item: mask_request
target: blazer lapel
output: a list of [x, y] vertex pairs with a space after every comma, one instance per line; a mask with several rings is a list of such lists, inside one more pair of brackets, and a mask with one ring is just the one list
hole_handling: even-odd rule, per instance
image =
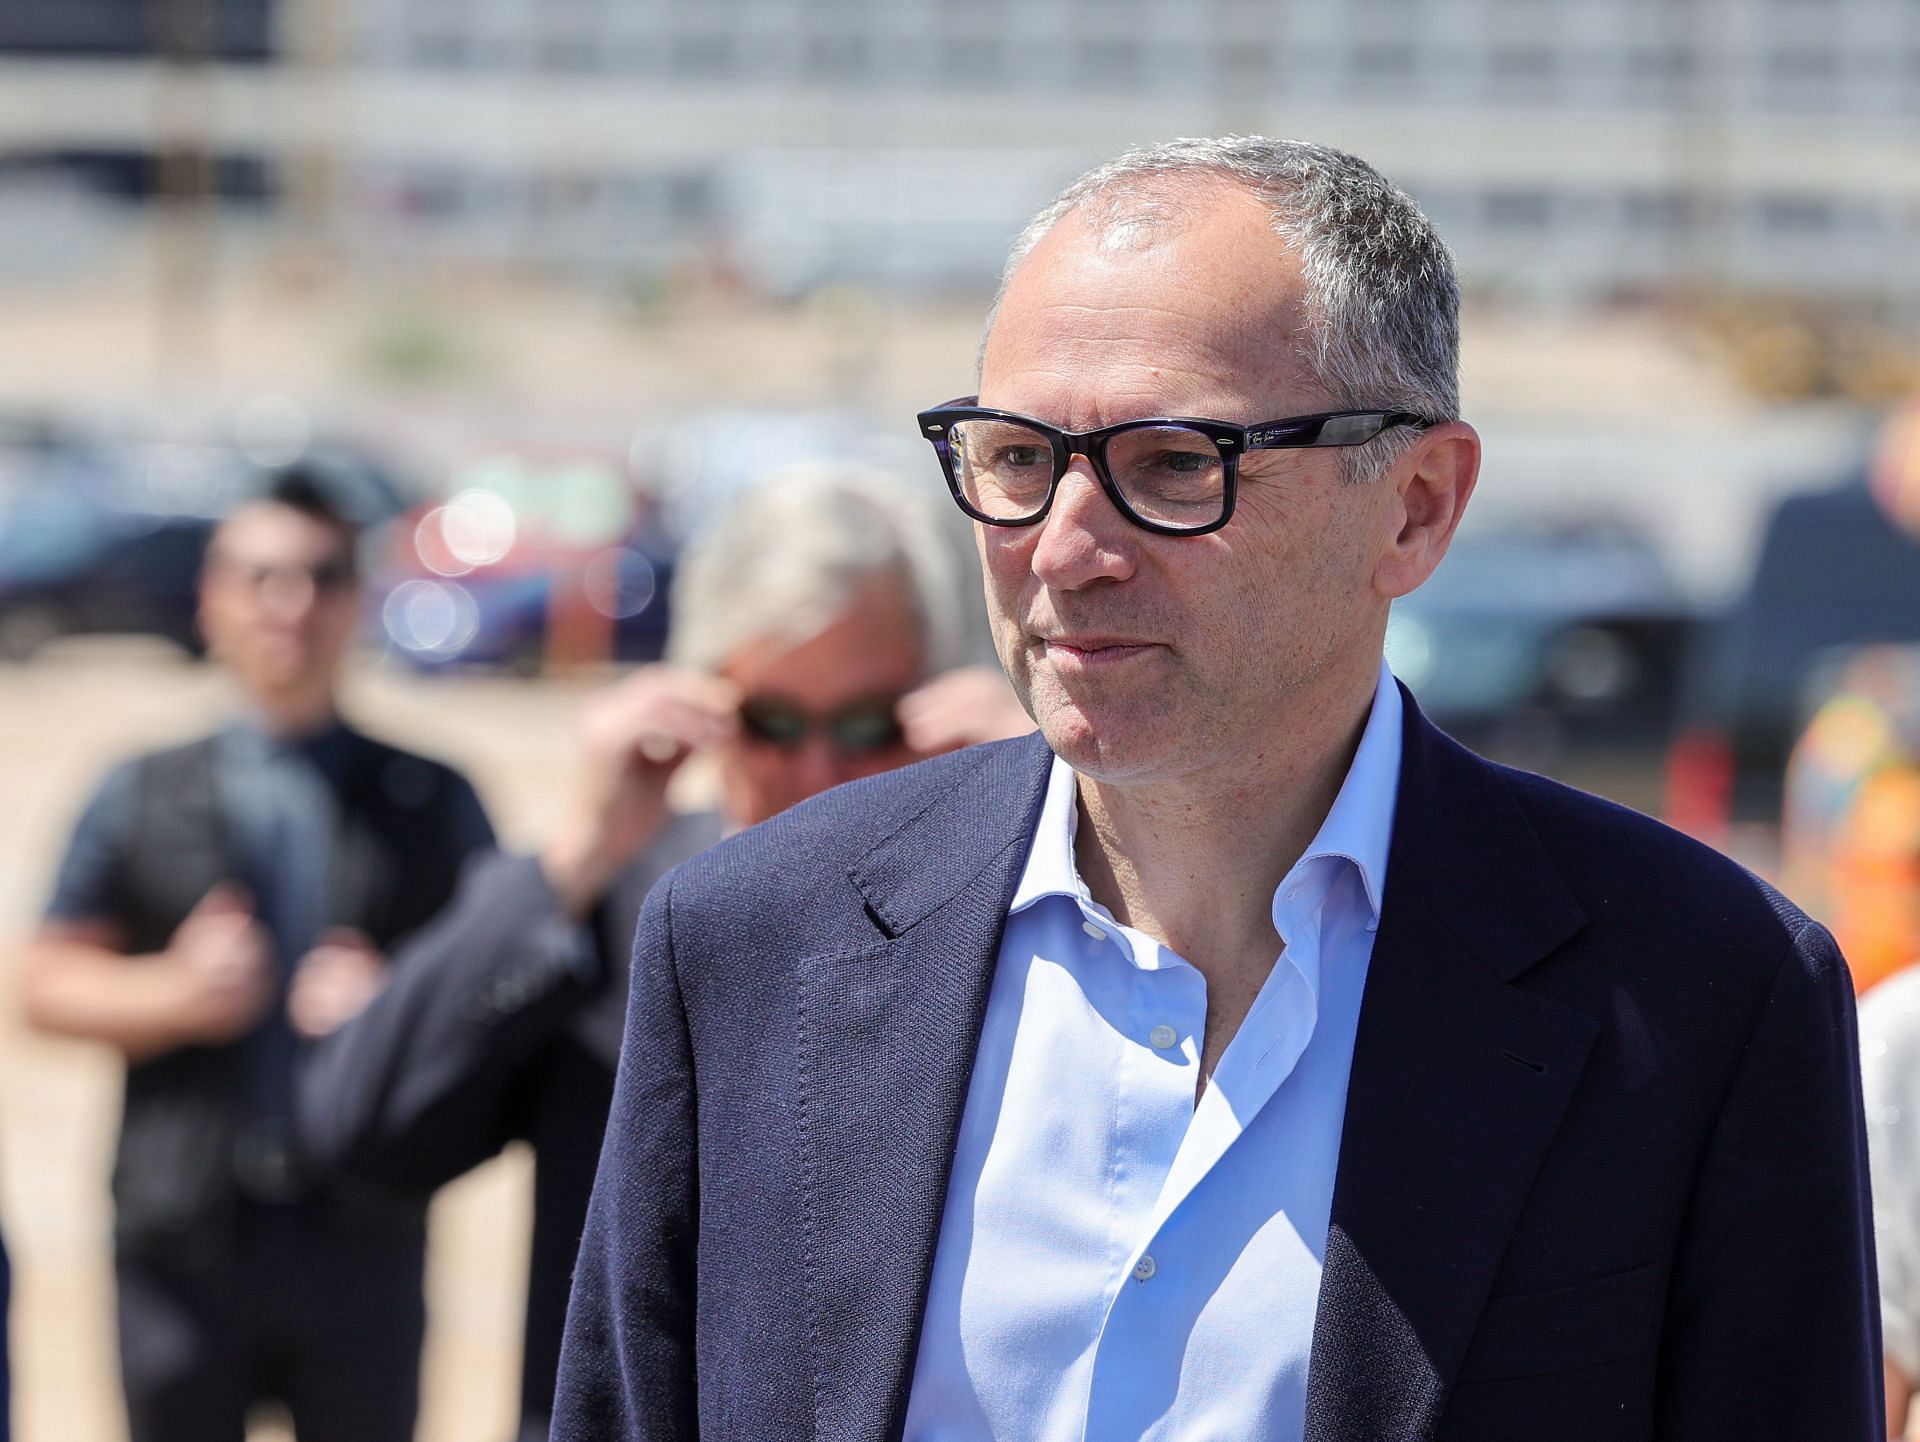
[[1541, 1158], [1554, 1135], [1598, 1029], [1593, 1019], [1510, 985], [1511, 981], [1574, 934], [1586, 921], [1497, 771], [1432, 728], [1408, 697], [1405, 746], [1387, 888], [1360, 1015], [1309, 1370], [1307, 1442], [1408, 1442], [1430, 1436]]
[[799, 967], [801, 1112], [808, 1153], [811, 1218], [809, 1282], [816, 1438], [868, 1441], [900, 1435], [947, 1184], [1000, 938], [1044, 791], [1051, 754], [1037, 737], [982, 750], [980, 769], [862, 857], [850, 873], [878, 930], [865, 945], [804, 960]]

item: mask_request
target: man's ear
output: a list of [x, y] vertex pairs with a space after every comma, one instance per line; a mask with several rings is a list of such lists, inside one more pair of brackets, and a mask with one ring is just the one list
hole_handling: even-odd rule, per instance
[[1463, 421], [1449, 421], [1425, 430], [1417, 443], [1379, 482], [1395, 488], [1389, 511], [1394, 531], [1376, 566], [1375, 587], [1383, 595], [1393, 599], [1408, 594], [1424, 582], [1440, 562], [1463, 515], [1477, 479], [1481, 450], [1478, 433]]

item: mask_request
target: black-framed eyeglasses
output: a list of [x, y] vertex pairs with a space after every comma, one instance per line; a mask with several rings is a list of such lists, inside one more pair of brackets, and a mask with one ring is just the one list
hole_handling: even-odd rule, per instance
[[900, 745], [904, 734], [896, 713], [897, 698], [873, 698], [855, 702], [824, 715], [816, 715], [777, 696], [750, 696], [740, 703], [738, 715], [742, 731], [750, 738], [783, 750], [796, 750], [816, 733], [823, 734], [835, 753], [851, 760]]
[[1106, 494], [1123, 516], [1151, 533], [1196, 536], [1223, 528], [1234, 514], [1239, 456], [1257, 450], [1359, 446], [1398, 426], [1425, 428], [1434, 423], [1416, 414], [1391, 410], [1349, 410], [1285, 418], [1248, 426], [1201, 418], [1169, 417], [1139, 419], [1081, 432], [1066, 431], [1025, 415], [978, 406], [976, 397], [965, 397], [920, 413], [917, 422], [939, 457], [955, 501], [972, 518], [996, 526], [1028, 526], [1043, 520], [1075, 455], [1086, 456]]

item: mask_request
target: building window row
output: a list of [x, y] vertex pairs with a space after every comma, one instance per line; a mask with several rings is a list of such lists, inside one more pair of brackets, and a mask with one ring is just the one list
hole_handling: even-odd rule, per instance
[[363, 37], [364, 57], [428, 70], [535, 71], [557, 74], [630, 74], [700, 84], [835, 84], [1019, 91], [1033, 89], [1038, 75], [1063, 76], [1074, 89], [1090, 93], [1129, 91], [1149, 82], [1162, 91], [1202, 96], [1224, 84], [1240, 89], [1271, 85], [1276, 95], [1353, 95], [1370, 101], [1451, 99], [1496, 105], [1576, 104], [1615, 107], [1685, 103], [1711, 81], [1713, 98], [1736, 109], [1813, 110], [1911, 108], [1920, 73], [1920, 32], [1910, 44], [1844, 49], [1831, 45], [1770, 48], [1711, 65], [1691, 46], [1677, 42], [1588, 45], [1497, 42], [1479, 56], [1401, 36], [1362, 33], [1345, 47], [1293, 46], [1284, 37], [1203, 41], [1172, 48], [1160, 39], [1117, 32], [1074, 37], [1038, 72], [1018, 38], [989, 29], [950, 31], [922, 40], [847, 25], [761, 40], [711, 23], [659, 33], [611, 23], [596, 25], [580, 12], [555, 6], [522, 33], [473, 24], [458, 11], [421, 14], [418, 24]]

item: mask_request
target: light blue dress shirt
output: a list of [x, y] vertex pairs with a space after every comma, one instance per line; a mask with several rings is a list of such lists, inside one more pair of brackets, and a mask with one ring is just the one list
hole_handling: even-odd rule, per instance
[[1308, 1363], [1359, 1007], [1384, 888], [1401, 753], [1402, 699], [1383, 663], [1369, 720], [1345, 782], [1314, 840], [1274, 893], [1272, 917], [1284, 948], [1196, 1106], [1196, 1078], [1207, 1010], [1205, 977], [1152, 937], [1119, 923], [1091, 897], [1075, 865], [1076, 775], [1057, 758], [1000, 949], [955, 1156], [909, 1403], [907, 1442], [1112, 1442], [1158, 1439], [1283, 1442], [1303, 1436]]

